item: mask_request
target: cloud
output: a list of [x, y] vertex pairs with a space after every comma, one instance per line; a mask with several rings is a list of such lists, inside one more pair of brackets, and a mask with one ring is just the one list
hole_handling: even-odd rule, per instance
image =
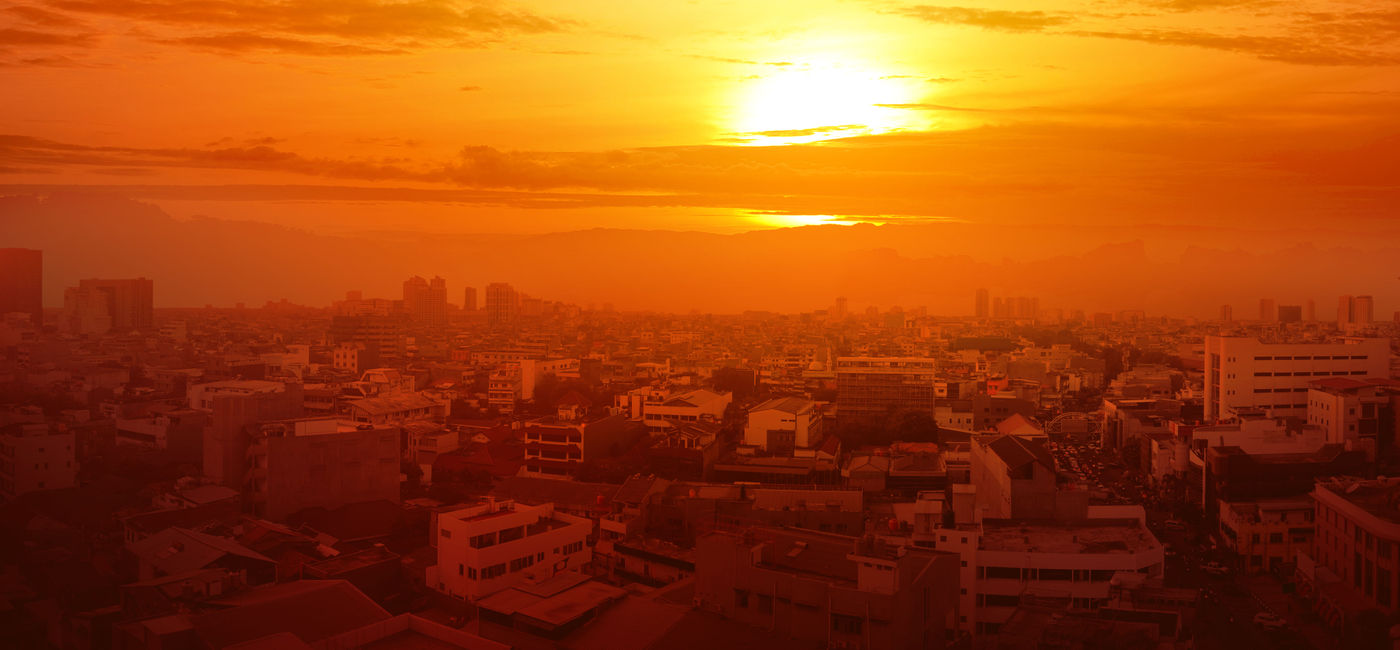
[[38, 7], [26, 5], [16, 5], [0, 9], [5, 13], [18, 19], [32, 24], [50, 27], [78, 27], [83, 25], [82, 21], [62, 13], [52, 11]]
[[38, 47], [53, 46], [88, 47], [95, 43], [96, 37], [91, 34], [73, 34], [13, 28], [0, 29], [0, 47], [11, 46]]
[[152, 31], [151, 41], [229, 52], [272, 51], [321, 56], [392, 54], [433, 46], [476, 46], [508, 36], [561, 31], [574, 25], [572, 21], [545, 17], [528, 11], [508, 8], [498, 2], [439, 0], [305, 0], [291, 3], [279, 0], [204, 0], [196, 3], [177, 0], [48, 0], [48, 7], [73, 14], [113, 18], [163, 28]]
[[932, 23], [977, 26], [985, 29], [1016, 32], [1035, 32], [1073, 22], [1073, 18], [1067, 14], [1045, 12], [1037, 10], [1023, 11], [984, 9], [955, 6], [917, 5], [895, 9], [894, 13]]
[[803, 137], [863, 129], [866, 125], [854, 124], [836, 125], [796, 129], [784, 129], [751, 132], [732, 134], [739, 137], [754, 136], [784, 138]]
[[1119, 32], [1105, 31], [1075, 31], [1074, 35], [1143, 42], [1152, 44], [1197, 47], [1251, 55], [1264, 60], [1298, 64], [1324, 66], [1386, 66], [1400, 64], [1400, 55], [1394, 52], [1368, 48], [1362, 49], [1312, 36], [1280, 36], [1224, 35], [1201, 31], [1179, 30], [1136, 30]]
[[787, 61], [762, 61], [737, 58], [695, 54], [687, 54], [685, 57], [716, 62], [749, 65], [760, 65], [780, 67], [794, 66], [794, 63]]
[[459, 91], [471, 92], [472, 91], [478, 91], [482, 90], [482, 87], [477, 85], [466, 85], [458, 88]]

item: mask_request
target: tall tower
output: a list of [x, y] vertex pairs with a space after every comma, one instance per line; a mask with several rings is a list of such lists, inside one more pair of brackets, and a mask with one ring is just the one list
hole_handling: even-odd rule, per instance
[[1259, 302], [1259, 320], [1265, 322], [1273, 322], [1277, 320], [1277, 313], [1274, 300], [1269, 298], [1262, 298]]
[[488, 323], [493, 326], [507, 324], [514, 321], [520, 313], [520, 296], [510, 284], [497, 282], [487, 285], [485, 292], [485, 306], [487, 314]]
[[27, 313], [34, 326], [41, 326], [43, 321], [42, 302], [42, 251], [38, 250], [18, 248], [2, 248], [0, 252], [0, 316], [10, 313]]
[[990, 295], [988, 289], [982, 288], [976, 291], [974, 316], [979, 319], [984, 319], [990, 317]]
[[1232, 322], [1233, 318], [1233, 311], [1231, 305], [1226, 304], [1221, 306], [1220, 311], [1220, 321], [1227, 323]]
[[464, 310], [469, 312], [477, 310], [477, 293], [475, 287], [469, 286], [465, 288], [464, 297]]

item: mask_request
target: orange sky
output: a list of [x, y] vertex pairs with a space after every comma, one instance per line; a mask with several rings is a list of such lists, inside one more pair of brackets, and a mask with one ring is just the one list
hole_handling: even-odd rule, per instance
[[0, 6], [0, 193], [43, 190], [56, 186], [115, 185], [176, 215], [276, 221], [325, 233], [375, 230], [528, 233], [607, 227], [733, 232], [830, 220], [882, 222], [941, 219], [993, 224], [1156, 225], [1258, 229], [1306, 227], [1361, 232], [1390, 224], [1400, 203], [1400, 6], [1381, 0], [1285, 0], [995, 1], [945, 5], [853, 0], [788, 2], [331, 0], [25, 0]]

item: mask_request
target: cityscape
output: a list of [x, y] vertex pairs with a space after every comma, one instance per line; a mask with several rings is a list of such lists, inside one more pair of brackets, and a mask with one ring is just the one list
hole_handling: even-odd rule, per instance
[[762, 2], [480, 0], [0, 0], [0, 187], [0, 650], [1400, 650], [1400, 10], [1386, 0], [821, 0]]

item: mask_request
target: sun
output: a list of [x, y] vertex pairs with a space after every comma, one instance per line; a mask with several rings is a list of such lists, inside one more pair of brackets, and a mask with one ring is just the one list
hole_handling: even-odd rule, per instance
[[793, 144], [856, 135], [875, 134], [916, 127], [909, 111], [896, 106], [915, 101], [912, 86], [904, 75], [879, 74], [863, 66], [840, 62], [808, 62], [784, 66], [761, 77], [747, 80], [741, 90], [731, 129], [738, 137], [748, 139], [749, 144]]

